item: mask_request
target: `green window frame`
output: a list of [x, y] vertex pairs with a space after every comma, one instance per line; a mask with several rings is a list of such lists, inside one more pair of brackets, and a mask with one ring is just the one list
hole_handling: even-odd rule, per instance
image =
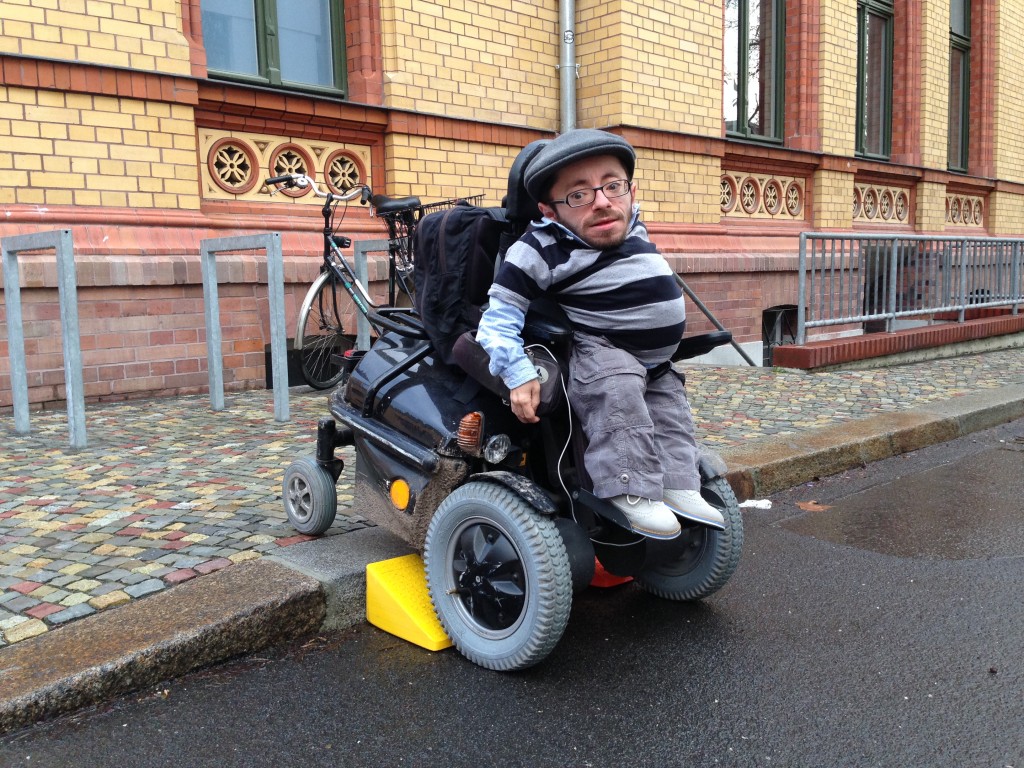
[[891, 154], [892, 130], [894, 8], [892, 3], [884, 0], [861, 0], [858, 4], [858, 62], [857, 97], [856, 151], [859, 156], [888, 160]]
[[724, 13], [723, 119], [727, 136], [739, 138], [781, 143], [783, 139], [783, 122], [785, 5], [784, 0], [725, 0]]
[[971, 49], [970, 0], [951, 0], [950, 9], [950, 52], [948, 162], [949, 171], [968, 172], [968, 133], [970, 110], [970, 59]]
[[203, 36], [210, 76], [276, 87], [329, 92], [332, 96], [345, 95], [346, 69], [343, 0], [201, 0]]

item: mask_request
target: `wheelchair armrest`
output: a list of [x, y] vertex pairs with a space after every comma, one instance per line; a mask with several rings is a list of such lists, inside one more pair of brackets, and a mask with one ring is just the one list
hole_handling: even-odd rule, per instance
[[671, 359], [674, 362], [699, 356], [708, 353], [717, 347], [731, 342], [732, 334], [728, 331], [716, 331], [683, 338]]
[[[489, 370], [489, 355], [476, 340], [474, 331], [466, 331], [458, 337], [453, 346], [453, 358], [455, 363], [484, 388], [507, 401], [509, 397], [509, 391], [500, 377], [492, 375]], [[559, 362], [552, 356], [535, 354], [530, 348], [525, 352], [537, 370], [541, 391], [537, 415], [544, 416], [560, 408], [565, 400], [564, 385], [563, 381], [564, 373]]]
[[414, 315], [410, 308], [397, 308], [383, 307], [376, 311], [367, 312], [366, 316], [369, 323], [379, 330], [381, 328], [394, 332], [406, 337], [421, 340], [429, 339], [418, 316]]
[[488, 390], [506, 400], [509, 395], [509, 391], [500, 378], [491, 374], [489, 370], [489, 356], [482, 346], [477, 342], [473, 331], [467, 331], [460, 335], [455, 342], [452, 349], [452, 355], [455, 363], [472, 378]]

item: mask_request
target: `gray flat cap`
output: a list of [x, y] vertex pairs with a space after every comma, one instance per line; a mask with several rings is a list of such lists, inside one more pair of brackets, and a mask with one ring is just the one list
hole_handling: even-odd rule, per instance
[[575, 129], [560, 135], [545, 146], [530, 162], [525, 173], [525, 183], [527, 191], [533, 199], [544, 203], [552, 181], [559, 170], [570, 164], [585, 158], [601, 155], [612, 155], [621, 160], [629, 179], [632, 179], [635, 166], [635, 153], [631, 145], [621, 137], [598, 129]]

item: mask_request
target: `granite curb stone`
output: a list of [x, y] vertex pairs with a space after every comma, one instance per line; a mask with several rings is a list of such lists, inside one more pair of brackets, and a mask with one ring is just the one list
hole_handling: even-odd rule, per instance
[[0, 733], [149, 686], [190, 671], [315, 632], [325, 616], [325, 597], [320, 582], [275, 562], [260, 560], [216, 573], [149, 598], [124, 605], [114, 613], [95, 615], [4, 649], [0, 664]]
[[367, 528], [344, 536], [299, 543], [267, 558], [319, 582], [325, 591], [325, 614], [320, 630], [327, 631], [345, 628], [365, 620], [366, 565], [408, 554], [413, 551], [397, 537], [381, 528]]
[[1024, 386], [1009, 386], [929, 405], [907, 411], [887, 413], [808, 431], [796, 435], [752, 442], [740, 447], [726, 448], [720, 452], [730, 469], [728, 477], [738, 496], [744, 499], [770, 495], [820, 477], [827, 476], [1005, 423], [1024, 416]]

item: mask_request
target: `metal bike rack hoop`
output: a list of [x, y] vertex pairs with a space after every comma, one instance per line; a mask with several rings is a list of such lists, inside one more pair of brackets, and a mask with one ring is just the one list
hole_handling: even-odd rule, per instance
[[268, 289], [270, 320], [274, 410], [275, 420], [283, 422], [289, 420], [288, 382], [284, 302], [283, 260], [280, 233], [275, 232], [257, 235], [206, 239], [200, 241], [211, 406], [214, 411], [224, 410], [224, 393], [221, 331], [215, 255], [219, 253], [239, 251], [265, 250], [267, 255]]
[[[367, 254], [373, 252], [389, 253], [389, 241], [385, 239], [380, 240], [370, 240], [356, 241], [353, 245], [356, 277], [369, 292], [368, 268]], [[367, 350], [370, 345], [370, 324], [362, 313], [356, 312], [357, 332], [356, 349]]]
[[85, 448], [87, 444], [84, 409], [84, 390], [77, 301], [77, 284], [72, 235], [69, 229], [47, 232], [11, 236], [0, 239], [3, 260], [4, 290], [11, 371], [12, 399], [16, 434], [30, 433], [26, 359], [25, 355], [20, 292], [21, 292], [17, 257], [20, 252], [55, 249], [56, 255], [67, 409], [71, 448]]

